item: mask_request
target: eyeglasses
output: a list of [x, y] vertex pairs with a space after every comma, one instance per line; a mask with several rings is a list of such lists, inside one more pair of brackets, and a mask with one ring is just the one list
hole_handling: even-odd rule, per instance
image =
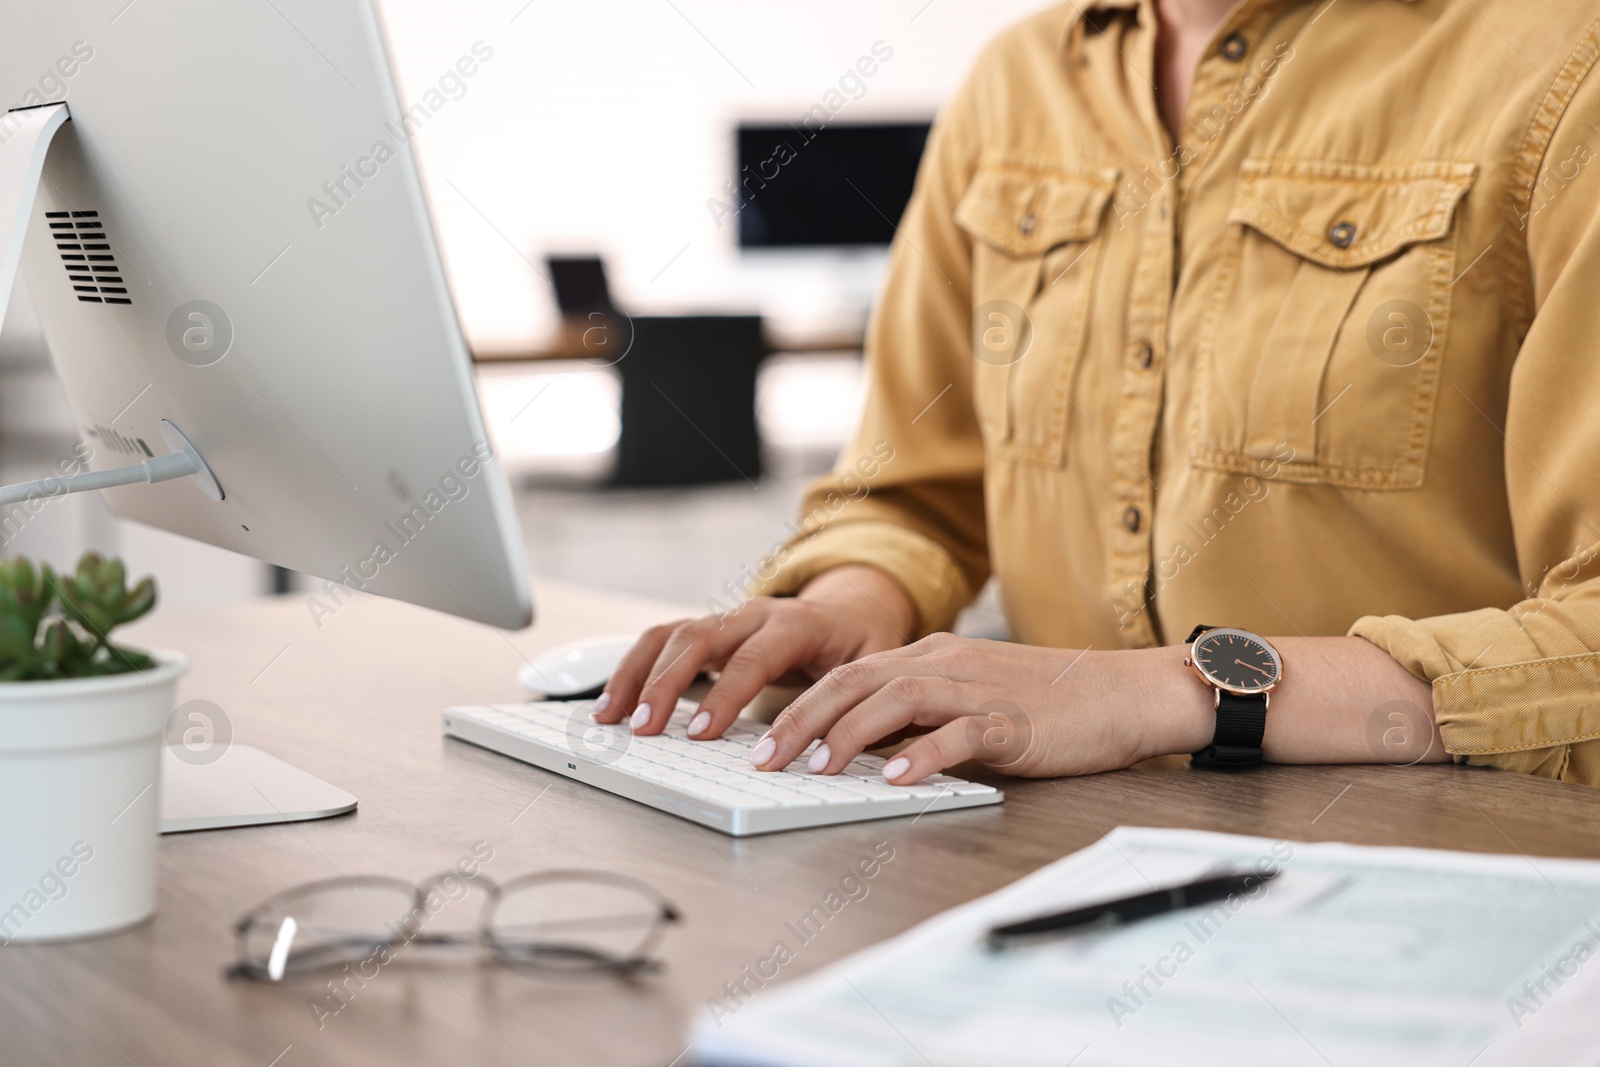
[[[660, 966], [650, 955], [668, 924], [679, 922], [680, 913], [650, 886], [625, 876], [602, 872], [560, 870], [525, 875], [503, 883], [450, 871], [417, 883], [381, 876], [357, 876], [308, 883], [269, 897], [236, 923], [238, 961], [227, 971], [229, 977], [277, 981], [290, 974], [356, 965], [364, 969], [385, 966], [409, 945], [474, 947], [505, 963], [554, 971], [608, 971], [631, 976]], [[427, 930], [447, 908], [471, 896], [475, 887], [486, 897], [476, 920], [466, 931], [440, 933]]]

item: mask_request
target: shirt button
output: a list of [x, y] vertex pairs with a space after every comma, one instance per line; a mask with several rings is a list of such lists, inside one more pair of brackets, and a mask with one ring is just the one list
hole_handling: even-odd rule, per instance
[[1017, 223], [1019, 231], [1024, 235], [1030, 235], [1036, 227], [1037, 223], [1037, 217], [1034, 213], [1030, 212], [1021, 217]]
[[1356, 235], [1357, 229], [1354, 224], [1347, 222], [1340, 222], [1332, 227], [1328, 234], [1328, 238], [1332, 244], [1341, 249], [1346, 249], [1351, 245]]
[[1147, 343], [1140, 346], [1138, 353], [1138, 361], [1141, 369], [1148, 369], [1153, 365], [1154, 353], [1153, 346]]
[[1142, 517], [1140, 509], [1135, 506], [1128, 506], [1123, 514], [1122, 521], [1125, 529], [1132, 533], [1137, 533], [1140, 528]]
[[1244, 36], [1239, 33], [1232, 33], [1221, 42], [1219, 51], [1223, 58], [1236, 63], [1245, 57], [1249, 46]]

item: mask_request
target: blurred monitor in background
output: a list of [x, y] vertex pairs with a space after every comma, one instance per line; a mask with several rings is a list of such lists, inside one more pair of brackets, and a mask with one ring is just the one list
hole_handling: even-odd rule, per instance
[[585, 316], [592, 312], [610, 312], [613, 307], [604, 265], [600, 256], [548, 256], [546, 260], [558, 307], [563, 316]]
[[596, 255], [570, 256], [546, 256], [546, 263], [562, 322], [561, 345], [567, 355], [582, 355], [609, 364], [625, 355], [632, 342], [631, 320], [617, 310], [611, 296], [603, 259]]
[[739, 125], [737, 132], [737, 184], [739, 198], [739, 244], [742, 249], [860, 246], [884, 246], [890, 242], [911, 194], [930, 124], [922, 122], [885, 124], [831, 124], [817, 129], [802, 125]]

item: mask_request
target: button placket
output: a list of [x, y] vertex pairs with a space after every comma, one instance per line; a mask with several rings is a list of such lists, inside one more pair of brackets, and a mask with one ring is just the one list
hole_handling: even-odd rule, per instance
[[1196, 66], [1184, 118], [1184, 129], [1204, 129], [1219, 108], [1232, 117], [1223, 121], [1222, 127], [1198, 142], [1184, 141], [1192, 153], [1191, 165], [1195, 170], [1202, 166], [1216, 143], [1222, 140], [1226, 130], [1242, 113], [1235, 113], [1228, 105], [1228, 97], [1239, 90], [1255, 65], [1246, 62], [1252, 50], [1252, 39], [1258, 43], [1265, 41], [1271, 15], [1257, 12], [1244, 23], [1234, 28], [1212, 48], [1202, 53]]
[[1176, 213], [1168, 202], [1175, 194], [1175, 182], [1160, 190], [1138, 223], [1144, 228], [1130, 294], [1127, 324], [1130, 359], [1123, 365], [1115, 421], [1108, 433], [1112, 447], [1109, 491], [1115, 507], [1109, 511], [1107, 598], [1128, 647], [1147, 647], [1156, 643], [1154, 622], [1148, 610], [1147, 591], [1151, 568], [1150, 511], [1154, 500], [1151, 461], [1163, 387], [1156, 351], [1158, 340], [1164, 336], [1171, 298], [1171, 275]]

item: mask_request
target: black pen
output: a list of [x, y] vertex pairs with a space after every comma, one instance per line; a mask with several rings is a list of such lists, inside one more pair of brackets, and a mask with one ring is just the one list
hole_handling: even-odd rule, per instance
[[1111, 927], [1169, 912], [1224, 899], [1236, 893], [1247, 893], [1277, 875], [1276, 871], [1262, 872], [1233, 872], [1208, 876], [1186, 884], [1014, 922], [992, 928], [987, 934], [987, 945], [992, 950], [1000, 950], [1017, 940], [1064, 934], [1086, 926]]

